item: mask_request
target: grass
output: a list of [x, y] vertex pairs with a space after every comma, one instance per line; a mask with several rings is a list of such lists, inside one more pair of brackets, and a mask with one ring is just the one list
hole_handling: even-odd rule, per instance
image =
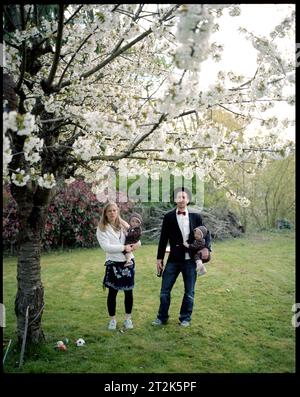
[[[107, 291], [103, 291], [102, 286], [104, 255], [100, 248], [43, 254], [41, 263], [42, 277], [45, 290], [45, 305], [42, 322], [47, 341], [38, 347], [27, 350], [23, 367], [18, 369], [19, 352], [16, 348], [14, 302], [16, 291], [16, 258], [5, 258], [3, 266], [4, 280], [4, 301], [6, 309], [6, 326], [3, 337], [14, 341], [5, 363], [4, 372], [39, 373], [295, 373], [295, 329], [292, 325], [292, 306], [295, 302], [295, 241], [293, 232], [263, 233], [213, 244], [213, 257], [205, 276], [197, 278], [192, 325], [188, 328], [178, 327], [178, 316], [183, 290], [181, 275], [173, 288], [169, 322], [166, 326], [155, 328], [150, 323], [156, 316], [159, 303], [160, 279], [156, 277], [156, 245], [142, 246], [136, 253], [136, 285], [134, 291], [133, 317], [135, 329], [124, 332], [107, 330], [108, 318], [106, 306]], [[123, 295], [120, 291], [117, 300], [117, 318], [121, 327], [124, 315]], [[67, 352], [54, 350], [55, 342], [66, 337], [70, 340]], [[76, 347], [73, 340], [83, 337], [87, 344], [83, 347]]]

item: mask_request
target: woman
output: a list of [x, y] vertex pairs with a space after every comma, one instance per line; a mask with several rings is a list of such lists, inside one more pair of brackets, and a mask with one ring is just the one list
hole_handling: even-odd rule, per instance
[[110, 317], [110, 321], [108, 327], [109, 330], [115, 330], [117, 325], [116, 316], [116, 298], [119, 290], [123, 290], [125, 295], [125, 316], [124, 327], [131, 330], [133, 327], [131, 316], [133, 304], [133, 291], [134, 285], [135, 263], [133, 253], [131, 258], [132, 264], [129, 266], [123, 266], [127, 263], [123, 251], [131, 253], [141, 245], [140, 241], [135, 244], [129, 244], [125, 245], [125, 234], [129, 226], [120, 216], [118, 207], [114, 202], [110, 202], [105, 205], [97, 230], [97, 238], [101, 247], [106, 253], [106, 260], [105, 264], [106, 268], [103, 283], [104, 287], [108, 288], [107, 306]]

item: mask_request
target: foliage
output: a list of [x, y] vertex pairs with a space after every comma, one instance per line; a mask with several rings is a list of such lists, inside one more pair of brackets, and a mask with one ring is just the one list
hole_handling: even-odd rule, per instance
[[11, 195], [9, 187], [5, 186], [3, 190], [3, 217], [2, 240], [2, 244], [4, 251], [9, 251], [12, 255], [14, 252], [17, 241], [17, 237], [20, 225], [18, 219], [16, 203]]
[[231, 167], [230, 173], [235, 180], [236, 189], [250, 198], [250, 204], [248, 208], [240, 208], [230, 205], [238, 211], [242, 219], [252, 227], [263, 229], [277, 228], [279, 219], [287, 218], [288, 222], [294, 225], [295, 209], [295, 156], [292, 155], [285, 159], [269, 161], [265, 168], [259, 171], [255, 175], [247, 172], [247, 164], [243, 168], [237, 167], [234, 171]]
[[[78, 180], [66, 185], [52, 200], [49, 206], [45, 229], [42, 238], [42, 244], [44, 249], [80, 247], [91, 247], [98, 244], [96, 238], [95, 231], [102, 212], [103, 204], [98, 201], [94, 193], [92, 193], [90, 185], [82, 180]], [[13, 251], [16, 243], [19, 230], [19, 223], [17, 215], [17, 205], [10, 193], [9, 185], [5, 187], [4, 194], [3, 223], [3, 245], [4, 249]], [[117, 193], [117, 199], [122, 216], [126, 214], [132, 208], [132, 203], [128, 201], [124, 203], [124, 193]]]
[[94, 194], [91, 191], [89, 186], [83, 181], [75, 181], [65, 188], [54, 198], [48, 209], [48, 213], [43, 240], [44, 248], [73, 247], [90, 247], [96, 244], [95, 232], [96, 227], [101, 215], [101, 206]]
[[245, 229], [267, 229], [278, 228], [279, 219], [286, 220], [289, 224], [293, 225], [295, 216], [295, 156], [291, 155], [285, 159], [269, 161], [265, 167], [257, 171], [255, 174], [251, 172], [251, 166], [245, 162], [245, 164], [228, 165], [225, 169], [227, 177], [231, 179], [233, 187], [238, 194], [245, 196], [249, 199], [249, 206], [246, 208], [238, 205], [227, 198], [224, 191], [216, 188], [212, 182], [205, 183], [205, 208], [218, 208], [226, 211], [230, 209], [237, 213]]

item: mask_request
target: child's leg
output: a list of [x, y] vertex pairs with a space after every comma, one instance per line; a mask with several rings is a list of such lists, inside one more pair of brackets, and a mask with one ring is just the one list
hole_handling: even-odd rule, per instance
[[203, 264], [202, 261], [200, 252], [198, 252], [194, 255], [194, 259], [196, 263], [196, 268], [197, 274], [199, 270]]
[[128, 266], [131, 265], [131, 253], [127, 253], [125, 254], [126, 260], [126, 262], [124, 266]]
[[196, 260], [196, 271], [198, 275], [203, 275], [208, 272], [207, 271], [206, 268], [201, 259], [197, 259], [199, 260]]

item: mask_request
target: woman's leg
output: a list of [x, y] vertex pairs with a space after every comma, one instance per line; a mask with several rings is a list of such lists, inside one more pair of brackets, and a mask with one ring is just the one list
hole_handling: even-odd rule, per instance
[[124, 302], [125, 308], [126, 318], [131, 318], [131, 314], [133, 305], [133, 291], [132, 289], [130, 290], [124, 290]]
[[130, 290], [124, 290], [124, 296], [125, 314], [125, 318], [124, 325], [125, 329], [132, 329], [133, 327], [132, 321], [131, 319], [131, 315], [133, 304], [133, 291], [132, 289]]
[[109, 315], [114, 318], [116, 313], [116, 297], [118, 292], [119, 291], [113, 288], [109, 288], [107, 299], [107, 306]]

